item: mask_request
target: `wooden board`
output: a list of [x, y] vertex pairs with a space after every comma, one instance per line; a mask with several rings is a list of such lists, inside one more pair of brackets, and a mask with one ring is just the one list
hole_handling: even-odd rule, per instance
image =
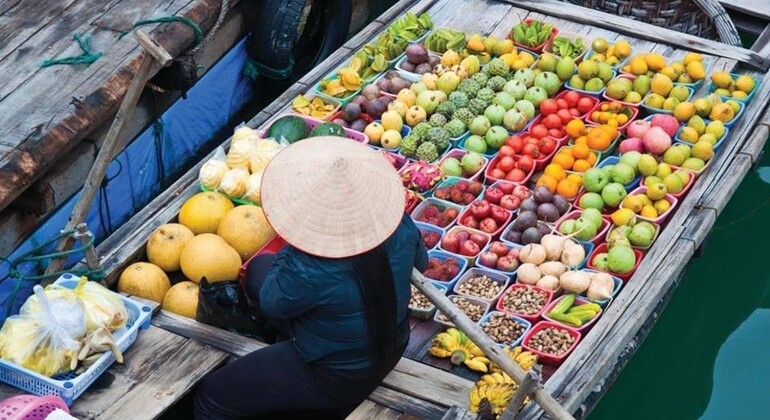
[[[227, 353], [156, 327], [140, 332], [136, 341], [125, 354], [125, 364], [113, 364], [72, 406], [71, 413], [80, 420], [98, 419], [152, 419], [157, 417], [170, 406], [193, 388], [203, 376], [217, 367], [227, 359]], [[23, 392], [4, 384], [0, 388], [0, 400]]]
[[765, 20], [770, 20], [770, 2], [759, 0], [720, 0], [719, 2], [727, 9], [739, 11], [746, 14], [761, 18]]

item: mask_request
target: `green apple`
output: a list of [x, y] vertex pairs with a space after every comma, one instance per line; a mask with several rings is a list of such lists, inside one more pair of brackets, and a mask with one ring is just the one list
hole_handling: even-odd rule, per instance
[[610, 177], [608, 173], [603, 169], [594, 167], [589, 169], [584, 173], [583, 177], [583, 181], [584, 187], [587, 191], [597, 193], [601, 192], [604, 187], [610, 182]]

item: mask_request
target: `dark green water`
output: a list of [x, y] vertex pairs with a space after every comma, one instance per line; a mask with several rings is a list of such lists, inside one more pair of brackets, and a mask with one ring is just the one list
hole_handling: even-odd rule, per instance
[[[767, 396], [770, 389], [770, 274], [768, 268], [770, 253], [764, 241], [770, 231], [770, 205], [762, 205], [770, 196], [770, 159], [764, 158], [757, 169], [749, 173], [717, 221], [711, 239], [702, 255], [688, 266], [687, 274], [653, 329], [615, 383], [590, 416], [588, 420], [711, 419], [768, 419]], [[765, 145], [765, 156], [770, 156], [770, 146]]]

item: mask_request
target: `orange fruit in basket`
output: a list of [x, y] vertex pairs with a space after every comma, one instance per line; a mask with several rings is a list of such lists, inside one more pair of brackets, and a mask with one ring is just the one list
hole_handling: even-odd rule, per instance
[[612, 119], [608, 119], [606, 122], [606, 124], [612, 127], [616, 127], [618, 126], [618, 122], [617, 119], [613, 118]]
[[566, 198], [574, 198], [577, 194], [580, 188], [580, 185], [576, 183], [569, 179], [562, 179], [558, 184], [556, 189], [556, 193], [565, 197]]
[[572, 182], [578, 184], [576, 185], [582, 186], [583, 182], [583, 178], [582, 175], [573, 173], [574, 174], [569, 174], [566, 179], [572, 181]]
[[[587, 138], [587, 145], [590, 149], [602, 151], [608, 148], [611, 142], [610, 138], [605, 130], [599, 128], [595, 128], [588, 133]], [[588, 158], [587, 154], [584, 158]]]
[[[574, 163], [574, 158], [570, 152], [560, 152], [554, 157], [552, 162], [560, 166], [566, 170], [570, 170]], [[568, 150], [567, 148], [563, 150]]]
[[610, 140], [615, 139], [618, 135], [619, 131], [618, 131], [617, 127], [612, 127], [607, 125], [603, 125], [599, 127], [599, 128], [605, 132], [606, 132]]
[[548, 191], [555, 192], [557, 187], [558, 183], [555, 179], [548, 175], [544, 174], [538, 180], [536, 184], [536, 186], [544, 186], [550, 190]]
[[551, 163], [544, 169], [544, 174], [549, 176], [559, 181], [566, 179], [566, 172], [563, 167], [556, 163]]
[[596, 164], [597, 160], [597, 154], [592, 151], [587, 159], [587, 160], [592, 166]]
[[588, 136], [584, 135], [576, 139], [575, 138], [574, 144], [583, 144], [587, 145], [587, 137]]
[[588, 160], [584, 159], [577, 159], [574, 164], [573, 167], [573, 171], [582, 173], [586, 171], [592, 167]]
[[623, 125], [628, 122], [629, 117], [625, 114], [621, 114], [617, 115], [616, 119], [619, 125]]
[[582, 136], [585, 130], [585, 125], [583, 121], [578, 119], [574, 119], [569, 121], [565, 128], [568, 135], [572, 138], [576, 138]]
[[585, 159], [589, 156], [590, 152], [590, 134], [589, 137], [589, 144], [577, 144], [573, 145], [572, 150], [572, 156], [578, 159]]

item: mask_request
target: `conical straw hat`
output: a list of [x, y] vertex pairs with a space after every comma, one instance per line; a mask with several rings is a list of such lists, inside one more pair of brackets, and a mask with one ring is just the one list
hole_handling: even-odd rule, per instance
[[264, 171], [261, 189], [262, 205], [268, 220], [276, 232], [290, 244], [307, 253], [317, 256], [331, 258], [341, 258], [357, 255], [370, 250], [382, 243], [397, 229], [404, 212], [404, 190], [399, 176], [390, 163], [377, 152], [367, 146], [346, 138], [323, 136], [299, 141], [287, 147], [273, 158]]

